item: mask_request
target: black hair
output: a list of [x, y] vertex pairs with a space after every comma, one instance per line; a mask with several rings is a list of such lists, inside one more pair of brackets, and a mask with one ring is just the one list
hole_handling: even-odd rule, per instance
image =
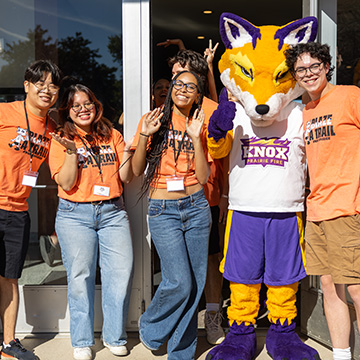
[[198, 103], [194, 102], [189, 114], [189, 118], [192, 117], [196, 109], [200, 110], [204, 93], [204, 85], [202, 80], [197, 73], [190, 71], [182, 71], [176, 75], [171, 83], [164, 105], [163, 111], [163, 115], [160, 121], [161, 125], [158, 131], [152, 135], [149, 147], [148, 146], [146, 157], [148, 166], [145, 175], [141, 190], [141, 197], [146, 194], [153, 180], [157, 178], [158, 173], [160, 166], [160, 162], [164, 152], [167, 149], [168, 137], [172, 115], [173, 107], [172, 93], [176, 79], [183, 73], [191, 73], [196, 78], [199, 96]]
[[291, 73], [295, 76], [294, 68], [295, 64], [300, 56], [305, 53], [309, 53], [311, 57], [317, 59], [326, 65], [327, 63], [329, 66], [329, 70], [326, 76], [327, 80], [330, 81], [335, 67], [331, 65], [331, 61], [332, 57], [330, 54], [330, 50], [329, 45], [325, 44], [321, 44], [318, 42], [310, 42], [303, 44], [298, 44], [288, 49], [284, 52], [286, 59], [286, 64], [289, 68]]
[[26, 69], [24, 77], [27, 82], [35, 83], [39, 81], [45, 73], [51, 74], [53, 84], [60, 87], [62, 80], [62, 73], [58, 66], [50, 60], [39, 60], [34, 62]]

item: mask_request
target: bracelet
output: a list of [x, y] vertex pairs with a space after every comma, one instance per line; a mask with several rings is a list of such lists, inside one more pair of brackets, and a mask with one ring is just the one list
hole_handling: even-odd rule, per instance
[[221, 197], [224, 198], [228, 199], [228, 195], [224, 194], [222, 194]]
[[133, 150], [128, 149], [130, 150], [128, 150], [124, 149], [123, 152], [126, 152], [131, 153], [135, 151]]
[[77, 153], [77, 149], [73, 150], [74, 149], [66, 149], [66, 153], [70, 155], [76, 154]]
[[150, 137], [150, 135], [146, 135], [146, 134], [140, 132], [140, 135], [145, 137], [148, 138]]

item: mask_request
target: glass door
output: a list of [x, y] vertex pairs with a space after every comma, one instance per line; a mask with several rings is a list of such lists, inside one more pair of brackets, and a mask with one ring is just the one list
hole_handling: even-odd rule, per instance
[[[37, 59], [50, 59], [59, 65], [65, 76], [74, 77], [91, 88], [104, 107], [104, 116], [114, 123], [115, 127], [122, 131], [124, 126], [119, 120], [123, 110], [123, 46], [122, 23], [123, 4], [122, 0], [108, 0], [104, 2], [93, 0], [19, 0], [15, 1], [7, 0], [0, 3], [0, 18], [1, 22], [0, 35], [0, 102], [7, 102], [25, 99], [23, 87], [23, 75], [28, 65]], [[57, 202], [57, 185], [50, 179], [49, 168], [45, 165], [41, 168], [38, 184], [33, 190], [28, 201], [32, 224], [30, 245], [23, 272], [20, 281], [20, 308], [17, 332], [69, 332], [69, 319], [67, 307], [67, 298], [66, 273], [61, 261], [60, 250], [57, 251], [54, 262], [49, 266], [42, 257], [39, 245], [39, 238], [43, 235], [51, 235], [54, 231], [54, 225]], [[133, 290], [133, 296], [128, 325], [136, 327], [141, 305], [140, 289]], [[96, 309], [95, 330], [101, 330], [101, 303], [100, 299], [101, 281], [97, 275], [96, 284]], [[52, 111], [52, 116], [56, 117], [56, 111]], [[136, 223], [131, 226], [136, 228]]]

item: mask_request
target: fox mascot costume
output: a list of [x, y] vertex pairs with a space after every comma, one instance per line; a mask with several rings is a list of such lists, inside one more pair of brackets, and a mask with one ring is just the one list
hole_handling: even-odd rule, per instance
[[317, 32], [317, 19], [313, 17], [303, 18], [281, 27], [273, 26], [257, 27], [240, 17], [230, 13], [222, 13], [220, 21], [220, 33], [226, 49], [219, 63], [222, 83], [238, 101], [227, 101], [226, 91], [220, 97], [220, 103], [210, 120], [208, 128], [208, 149], [213, 158], [229, 157], [230, 166], [229, 183], [229, 208], [226, 230], [224, 252], [221, 268], [225, 278], [230, 281], [231, 303], [228, 312], [230, 330], [223, 342], [208, 353], [206, 360], [251, 360], [256, 354], [256, 338], [254, 326], [259, 309], [259, 294], [262, 282], [267, 286], [267, 307], [271, 324], [266, 337], [266, 347], [269, 354], [274, 360], [320, 360], [317, 351], [302, 343], [295, 331], [297, 282], [306, 276], [303, 261], [303, 220], [306, 169], [302, 117], [302, 105], [293, 101], [304, 93], [286, 67], [284, 52], [289, 46], [314, 40]]

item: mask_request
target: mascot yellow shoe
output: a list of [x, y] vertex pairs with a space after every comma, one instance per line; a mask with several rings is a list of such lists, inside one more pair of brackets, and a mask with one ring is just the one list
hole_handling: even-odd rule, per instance
[[266, 347], [269, 354], [274, 360], [313, 360], [320, 359], [316, 351], [303, 343], [295, 333], [296, 295], [299, 280], [306, 276], [303, 258], [303, 225], [302, 214], [304, 206], [306, 168], [301, 104], [293, 101], [302, 95], [303, 91], [297, 84], [286, 65], [284, 51], [290, 46], [315, 40], [317, 29], [317, 20], [313, 16], [298, 20], [281, 27], [271, 26], [257, 27], [240, 17], [229, 13], [223, 13], [220, 22], [220, 33], [226, 49], [219, 63], [222, 83], [237, 101], [227, 101], [227, 91], [220, 96], [220, 103], [210, 120], [208, 128], [208, 149], [213, 158], [221, 158], [229, 155], [230, 166], [229, 183], [229, 208], [225, 238], [224, 255], [220, 270], [230, 282], [231, 302], [228, 312], [230, 331], [223, 342], [208, 353], [206, 360], [251, 360], [256, 354], [256, 337], [254, 326], [259, 309], [259, 293], [262, 282], [268, 287], [267, 304], [271, 325], [266, 336]]

